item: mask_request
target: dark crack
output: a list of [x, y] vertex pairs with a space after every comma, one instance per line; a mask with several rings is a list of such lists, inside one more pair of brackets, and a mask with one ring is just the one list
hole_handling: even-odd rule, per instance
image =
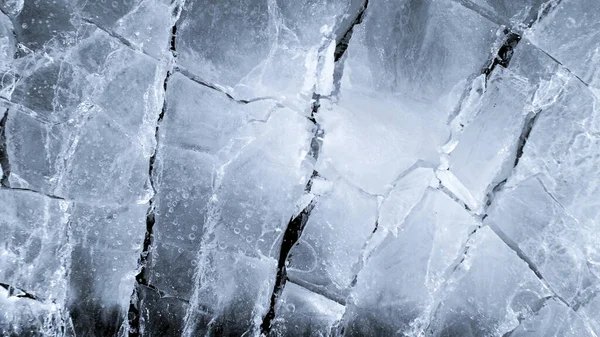
[[0, 5], [0, 13], [1, 13], [8, 17], [9, 19], [11, 16], [12, 15], [8, 15], [10, 14], [5, 10], [3, 5]]
[[[467, 257], [470, 249], [469, 242], [481, 227], [487, 226], [522, 260], [535, 275], [553, 294], [552, 298], [556, 298], [567, 306], [572, 309], [567, 301], [554, 292], [537, 267], [522, 251], [515, 242], [505, 235], [497, 228], [493, 224], [483, 223], [488, 216], [487, 211], [493, 202], [497, 193], [503, 189], [509, 177], [508, 177], [495, 185], [487, 196], [486, 205], [486, 209], [479, 218], [482, 222], [482, 224], [470, 233], [465, 241], [465, 248], [457, 261], [451, 269], [448, 279], [458, 270]], [[513, 165], [513, 173], [523, 153], [524, 148], [526, 144], [536, 120], [541, 111], [537, 111], [529, 114], [525, 122], [517, 144], [517, 148]], [[441, 184], [439, 189], [451, 197], [456, 202], [462, 205], [466, 210], [470, 212], [469, 208], [462, 201]]]
[[[156, 122], [155, 133], [155, 147], [149, 161], [148, 176], [153, 195], [149, 201], [149, 205], [146, 217], [146, 230], [144, 239], [142, 252], [138, 261], [139, 271], [135, 278], [136, 284], [132, 295], [128, 313], [129, 327], [129, 336], [140, 336], [141, 329], [140, 326], [140, 309], [141, 302], [139, 286], [144, 286], [156, 291], [161, 297], [165, 295], [161, 291], [149, 284], [146, 267], [148, 262], [148, 258], [152, 248], [153, 238], [153, 233], [156, 217], [156, 199], [157, 191], [154, 180], [154, 172], [156, 157], [158, 151], [160, 135], [160, 127], [167, 109], [167, 97], [168, 83], [174, 69], [168, 70], [163, 81], [163, 105]], [[175, 41], [178, 21], [177, 19], [171, 28], [171, 38], [169, 44], [169, 50], [175, 58], [176, 56]], [[179, 6], [176, 6], [176, 13], [180, 12]]]
[[[514, 162], [512, 168], [511, 174], [513, 173], [519, 163], [522, 156], [526, 144], [537, 119], [541, 112], [541, 110], [534, 112], [530, 112], [526, 118], [524, 125], [518, 140], [517, 145]], [[510, 176], [497, 183], [487, 195], [486, 198], [486, 209], [490, 207], [493, 202], [495, 195], [503, 189], [506, 183]], [[483, 220], [488, 216], [484, 213]]]
[[[284, 233], [281, 245], [276, 278], [270, 301], [270, 307], [268, 313], [266, 314], [260, 327], [261, 335], [268, 336], [271, 331], [271, 324], [276, 314], [276, 304], [288, 280], [286, 268], [290, 252], [293, 246], [296, 245], [309, 218], [311, 213], [318, 201], [318, 196], [315, 196], [311, 201], [299, 214], [292, 217], [289, 222]], [[347, 26], [341, 33], [336, 35], [336, 47], [334, 53], [334, 58], [335, 68], [333, 78], [336, 88], [333, 94], [336, 95], [339, 89], [339, 84], [343, 71], [343, 64], [344, 56], [350, 42], [354, 28], [363, 21], [369, 0], [365, 0]], [[316, 116], [320, 108], [320, 100], [325, 98], [314, 92], [312, 98], [313, 102], [309, 119], [315, 126], [314, 132], [310, 145], [310, 151], [307, 156], [315, 162], [318, 158], [321, 150], [324, 131], [316, 120]], [[305, 193], [310, 193], [314, 179], [319, 176], [317, 171], [313, 171], [312, 175], [305, 187]], [[331, 299], [341, 304], [344, 299]], [[311, 290], [305, 286], [302, 287]]]
[[[269, 310], [263, 319], [260, 329], [263, 336], [269, 336], [272, 322], [275, 317], [275, 309], [277, 301], [283, 290], [287, 281], [287, 263], [290, 252], [293, 246], [297, 243], [301, 236], [303, 230], [317, 202], [316, 196], [299, 214], [290, 218], [282, 239], [278, 261], [276, 280], [271, 296]], [[305, 188], [305, 193], [310, 193], [313, 179], [318, 176], [318, 172], [314, 171]]]
[[[275, 316], [275, 309], [277, 301], [283, 290], [287, 281], [287, 263], [291, 249], [298, 241], [313, 209], [317, 202], [318, 197], [313, 197], [310, 203], [298, 214], [291, 217], [287, 225], [282, 239], [278, 261], [277, 272], [276, 278], [270, 301], [270, 307], [268, 312], [263, 319], [260, 329], [262, 335], [268, 336], [271, 328], [271, 323]], [[307, 157], [316, 162], [320, 152], [322, 143], [323, 131], [317, 122], [315, 117], [320, 107], [320, 98], [318, 94], [313, 94], [313, 102], [309, 119], [314, 123], [314, 130], [310, 145], [310, 150]], [[310, 193], [313, 185], [313, 180], [319, 176], [318, 171], [313, 171], [312, 174], [305, 187], [305, 193]]]
[[9, 109], [6, 109], [3, 116], [0, 120], [0, 166], [2, 170], [2, 176], [0, 179], [0, 185], [7, 188], [10, 187], [9, 180], [10, 172], [11, 172], [9, 159], [7, 146], [6, 133], [6, 124], [7, 122]]
[[493, 59], [488, 66], [483, 69], [482, 73], [486, 75], [486, 79], [489, 78], [494, 70], [498, 65], [504, 68], [507, 68], [513, 55], [514, 50], [520, 41], [522, 36], [508, 29], [505, 29], [503, 33], [505, 34], [505, 38], [502, 44], [497, 53]]
[[[472, 230], [467, 236], [461, 253], [456, 258], [454, 263], [447, 269], [447, 275], [446, 280], [449, 280], [453, 274], [457, 272], [468, 256], [471, 247], [469, 243], [474, 235], [484, 226], [480, 223], [477, 227]], [[442, 284], [442, 289], [437, 293], [442, 294], [446, 291], [446, 287], [449, 285], [447, 281]], [[434, 316], [439, 308], [441, 303], [437, 303], [435, 307], [432, 311], [432, 316]], [[428, 323], [424, 330], [425, 331], [430, 331], [431, 327], [432, 320], [430, 318]]]
[[0, 287], [4, 288], [8, 293], [8, 297], [26, 298], [37, 301], [42, 302], [42, 300], [33, 294], [22, 289], [18, 287], [13, 286], [9, 284], [0, 282]]
[[[341, 20], [338, 25], [346, 28], [342, 30], [338, 30], [336, 33], [336, 45], [334, 53], [334, 64], [335, 62], [333, 78], [334, 89], [332, 93], [334, 97], [339, 95], [341, 85], [341, 81], [344, 71], [344, 60], [355, 26], [361, 24], [363, 21], [369, 4], [369, 0], [364, 0], [354, 15], [351, 15], [346, 18]], [[349, 20], [349, 22], [345, 21]]]
[[440, 186], [436, 188], [443, 193], [444, 193], [450, 198], [457, 203], [462, 207], [468, 212], [473, 215], [477, 217], [477, 216], [470, 207], [451, 191], [440, 182]]
[[364, 18], [366, 10], [369, 4], [369, 0], [365, 0], [364, 2], [356, 14], [355, 18], [352, 21], [346, 30], [336, 38], [336, 46], [334, 54], [334, 61], [337, 62], [343, 57], [347, 49], [353, 33], [353, 31], [356, 25], [361, 24]]
[[524, 148], [527, 142], [532, 130], [535, 123], [541, 111], [537, 111], [536, 113], [530, 113], [526, 120], [524, 127], [520, 136], [519, 137], [517, 150], [515, 160], [513, 166], [513, 168], [517, 166], [523, 154]]

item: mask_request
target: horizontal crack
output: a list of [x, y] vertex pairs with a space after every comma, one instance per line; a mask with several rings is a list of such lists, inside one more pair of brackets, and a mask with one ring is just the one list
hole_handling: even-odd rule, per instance
[[8, 297], [26, 298], [41, 302], [43, 301], [33, 294], [22, 289], [11, 285], [9, 284], [0, 282], [0, 286], [8, 291]]
[[43, 192], [28, 188], [14, 187], [2, 186], [1, 188], [0, 186], [0, 190], [5, 190], [24, 191], [34, 193], [39, 195], [45, 197], [52, 199], [66, 201], [72, 201], [62, 197], [44, 193]]
[[178, 65], [174, 67], [174, 71], [181, 74], [190, 80], [200, 85], [211, 89], [223, 94], [228, 98], [233, 101], [240, 104], [247, 104], [258, 101], [269, 100], [277, 101], [275, 97], [268, 96], [264, 97], [259, 97], [247, 100], [237, 99], [234, 97], [223, 88], [221, 86], [207, 82], [200, 78], [181, 66]]

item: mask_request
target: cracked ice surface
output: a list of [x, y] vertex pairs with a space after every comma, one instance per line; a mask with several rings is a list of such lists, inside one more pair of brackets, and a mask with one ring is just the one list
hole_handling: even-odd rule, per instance
[[7, 336], [596, 336], [600, 335], [600, 191], [598, 180], [600, 133], [600, 9], [596, 0], [298, 0], [185, 1], [181, 0], [1, 0], [0, 9], [0, 231], [0, 335]]

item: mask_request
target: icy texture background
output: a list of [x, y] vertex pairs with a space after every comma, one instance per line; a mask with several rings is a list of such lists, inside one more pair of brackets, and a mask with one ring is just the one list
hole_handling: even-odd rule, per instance
[[600, 6], [599, 0], [138, 0], [0, 0], [0, 332], [2, 336], [500, 336], [599, 336], [600, 330]]

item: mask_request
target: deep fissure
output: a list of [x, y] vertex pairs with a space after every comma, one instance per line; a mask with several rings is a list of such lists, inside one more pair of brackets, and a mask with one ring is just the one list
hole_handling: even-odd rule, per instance
[[8, 154], [6, 134], [6, 124], [7, 122], [9, 109], [6, 109], [0, 121], [0, 166], [2, 170], [2, 176], [0, 179], [0, 186], [8, 188], [10, 187], [9, 180], [10, 172], [11, 172], [9, 159]]
[[[286, 266], [291, 249], [298, 241], [313, 209], [317, 202], [318, 197], [314, 196], [309, 204], [296, 215], [291, 217], [282, 238], [278, 260], [276, 279], [271, 294], [269, 310], [263, 319], [260, 329], [262, 335], [267, 336], [270, 334], [272, 321], [275, 318], [277, 301], [283, 290], [287, 281], [287, 271]], [[316, 121], [315, 117], [320, 107], [319, 101], [320, 97], [316, 93], [313, 97], [310, 119], [314, 124], [315, 130], [311, 139], [309, 157], [316, 161], [319, 155], [321, 147], [321, 140], [323, 132], [320, 126]], [[305, 187], [304, 193], [307, 194], [311, 192], [313, 180], [320, 175], [314, 170]]]
[[[269, 310], [263, 319], [260, 329], [262, 335], [267, 336], [271, 333], [271, 324], [276, 314], [276, 309], [277, 301], [283, 290], [287, 281], [287, 273], [286, 266], [291, 249], [298, 241], [314, 207], [318, 201], [318, 196], [313, 196], [311, 202], [297, 215], [290, 218], [282, 239], [275, 283], [271, 297]], [[352, 21], [339, 39], [336, 39], [336, 45], [334, 53], [334, 63], [336, 67], [341, 66], [338, 61], [342, 60], [348, 47], [355, 26], [362, 23], [368, 6], [369, 0], [365, 0]], [[313, 93], [313, 102], [309, 119], [315, 126], [315, 131], [311, 140], [309, 156], [316, 162], [320, 153], [324, 131], [320, 126], [316, 120], [316, 115], [319, 111], [321, 98], [317, 93]], [[313, 181], [313, 179], [320, 175], [314, 170], [305, 188], [305, 193], [310, 193]], [[337, 82], [335, 78], [341, 74], [334, 74], [333, 82]]]
[[[136, 283], [131, 298], [128, 315], [129, 323], [129, 334], [132, 336], [140, 336], [140, 313], [141, 301], [140, 292], [142, 291], [141, 286], [144, 286], [157, 292], [162, 296], [162, 292], [150, 284], [148, 280], [146, 266], [147, 268], [148, 258], [152, 248], [154, 227], [156, 218], [156, 197], [157, 191], [153, 181], [155, 161], [159, 146], [160, 133], [159, 133], [161, 124], [167, 109], [167, 97], [168, 83], [174, 67], [166, 72], [162, 87], [163, 93], [163, 104], [156, 122], [155, 133], [155, 148], [149, 160], [148, 178], [153, 195], [149, 201], [149, 205], [146, 217], [146, 230], [143, 243], [143, 248], [138, 261], [139, 271], [135, 278]], [[171, 38], [169, 42], [169, 49], [174, 59], [176, 56], [176, 43], [177, 19], [173, 25], [171, 31]]]
[[498, 65], [504, 68], [507, 68], [513, 55], [515, 49], [521, 39], [520, 35], [506, 28], [503, 33], [505, 34], [505, 38], [497, 53], [488, 66], [481, 71], [486, 75], [487, 80], [491, 75], [491, 74]]
[[338, 62], [345, 54], [352, 36], [355, 26], [362, 23], [370, 0], [365, 0], [364, 2], [358, 11], [356, 17], [350, 24], [347, 30], [341, 35], [340, 40], [336, 39], [336, 47], [334, 53], [334, 62]]

